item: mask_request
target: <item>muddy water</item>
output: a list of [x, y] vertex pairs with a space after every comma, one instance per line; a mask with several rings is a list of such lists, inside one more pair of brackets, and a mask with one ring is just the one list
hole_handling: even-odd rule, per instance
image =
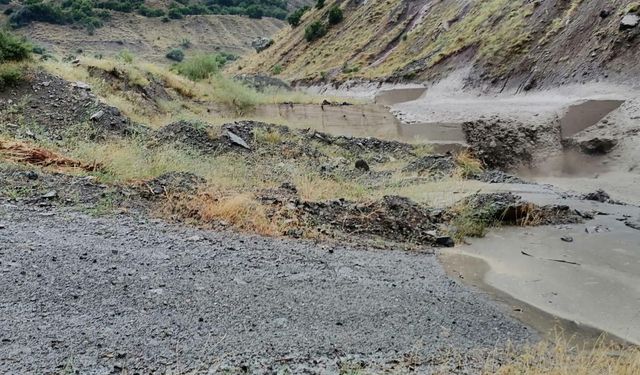
[[606, 117], [610, 113], [620, 107], [625, 102], [620, 100], [588, 100], [582, 103], [573, 105], [568, 108], [560, 120], [561, 132], [563, 138], [568, 138], [596, 124]]
[[392, 115], [387, 108], [379, 104], [370, 104], [339, 106], [323, 106], [310, 104], [304, 105], [297, 104], [295, 105], [284, 104], [258, 106], [252, 115], [259, 119], [274, 119], [283, 120], [292, 127], [303, 128], [310, 128], [336, 135], [364, 137], [375, 137], [384, 139], [411, 142], [433, 143], [440, 152], [464, 146], [464, 138], [459, 124], [406, 124], [401, 122]]
[[375, 96], [375, 103], [385, 106], [389, 106], [397, 104], [411, 101], [415, 100], [419, 98], [426, 92], [426, 88], [419, 88], [407, 88], [393, 89], [381, 91]]
[[[633, 206], [620, 206], [560, 198], [541, 186], [540, 191], [522, 194], [528, 200], [542, 204], [563, 203], [579, 209], [601, 212], [596, 218], [582, 224], [528, 228], [502, 228], [491, 231], [485, 238], [471, 241], [470, 246], [461, 246], [443, 254], [443, 262], [451, 272], [470, 278], [482, 289], [499, 291], [498, 296], [511, 296], [506, 301], [512, 305], [516, 299], [533, 307], [515, 315], [536, 328], [546, 330], [550, 329], [545, 318], [536, 311], [541, 310], [570, 322], [570, 328], [585, 337], [592, 337], [594, 332], [602, 331], [636, 344], [640, 344], [640, 231], [627, 226], [621, 221], [626, 215], [640, 219], [640, 208]], [[572, 237], [572, 242], [563, 241], [562, 237]], [[487, 266], [483, 269], [477, 267], [479, 261]], [[567, 322], [561, 322], [559, 326], [567, 328]]]

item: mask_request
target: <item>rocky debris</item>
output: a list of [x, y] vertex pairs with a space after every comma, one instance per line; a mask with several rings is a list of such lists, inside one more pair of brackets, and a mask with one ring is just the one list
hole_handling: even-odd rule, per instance
[[583, 153], [591, 155], [602, 155], [610, 153], [615, 147], [618, 143], [617, 139], [606, 137], [597, 137], [586, 140], [582, 140], [577, 142], [578, 147]]
[[573, 224], [582, 222], [584, 218], [583, 214], [567, 206], [559, 205], [552, 205], [540, 206], [524, 201], [519, 197], [510, 192], [503, 193], [478, 194], [468, 198], [463, 202], [463, 206], [466, 206], [478, 220], [487, 223], [493, 223], [497, 222], [503, 225], [529, 226], [544, 225]]
[[632, 13], [631, 13], [624, 15], [620, 22], [620, 30], [625, 30], [632, 29], [636, 27], [637, 27], [640, 22], [640, 16], [636, 14]]
[[151, 75], [145, 76], [147, 84], [142, 84], [132, 81], [130, 75], [116, 67], [109, 70], [105, 70], [101, 68], [93, 66], [88, 66], [87, 70], [92, 77], [96, 77], [101, 79], [112, 87], [116, 91], [126, 92], [128, 95], [136, 97], [140, 103], [145, 103], [140, 105], [141, 109], [147, 112], [159, 110], [158, 104], [159, 100], [171, 100], [171, 97], [165, 88], [164, 84]]
[[306, 139], [340, 147], [355, 154], [361, 154], [364, 152], [369, 152], [373, 154], [384, 155], [391, 155], [395, 157], [400, 157], [415, 156], [414, 151], [414, 146], [409, 144], [396, 141], [390, 141], [373, 138], [362, 138], [346, 136], [335, 136], [309, 129], [300, 131], [300, 134]]
[[158, 197], [164, 197], [177, 194], [195, 194], [199, 188], [206, 183], [205, 179], [192, 173], [184, 172], [170, 172], [145, 182], [140, 185], [141, 196], [144, 198], [151, 199]]
[[[32, 171], [25, 171], [11, 167], [0, 167], [0, 201], [4, 199], [20, 202], [31, 203], [37, 206], [46, 206], [57, 205], [77, 207], [91, 209], [99, 205], [114, 209], [117, 208], [130, 209], [141, 212], [148, 210], [148, 205], [140, 200], [135, 188], [124, 186], [99, 184], [94, 176], [81, 176], [58, 173], [47, 173], [43, 172], [38, 174]], [[8, 190], [15, 193], [7, 194]]]
[[[98, 140], [113, 136], [129, 136], [146, 132], [147, 128], [132, 123], [127, 117], [123, 116], [117, 108], [108, 106], [100, 101], [90, 90], [89, 86], [81, 82], [70, 83], [56, 76], [40, 71], [35, 71], [30, 74], [28, 81], [24, 81], [9, 89], [0, 91], [0, 112], [4, 116], [5, 122], [0, 125], [0, 129], [4, 127], [8, 133], [17, 137], [22, 137], [34, 139], [45, 139], [57, 141], [73, 136], [81, 136], [87, 139]], [[12, 127], [7, 124], [20, 122], [35, 125], [32, 127]], [[41, 130], [37, 125], [46, 126], [46, 131]], [[13, 110], [17, 104], [21, 106], [19, 111]], [[102, 116], [91, 117], [102, 111]]]
[[[431, 177], [440, 178], [453, 175], [458, 166], [452, 154], [449, 153], [441, 155], [429, 155], [418, 158], [410, 162], [403, 170], [405, 172], [416, 172], [422, 175], [427, 175]], [[515, 176], [511, 175], [499, 170], [483, 170], [482, 172], [469, 175], [465, 177], [467, 178], [489, 183], [527, 183], [527, 182]]]
[[640, 218], [633, 219], [629, 217], [630, 218], [625, 218], [624, 223], [627, 227], [637, 230], [640, 230]]
[[478, 174], [473, 174], [467, 178], [489, 183], [496, 183], [519, 184], [529, 184], [531, 183], [518, 177], [511, 175], [499, 170], [485, 170]]
[[429, 155], [417, 158], [409, 163], [403, 170], [405, 172], [416, 172], [422, 175], [427, 175], [437, 177], [451, 176], [454, 172], [456, 168], [455, 160], [451, 154], [445, 154], [443, 155]]
[[435, 245], [437, 241], [444, 244], [448, 243], [440, 234], [439, 218], [438, 213], [433, 213], [431, 209], [414, 202], [407, 198], [396, 196], [385, 196], [382, 200], [365, 203], [356, 203], [343, 200], [335, 200], [327, 202], [300, 202], [301, 212], [305, 222], [315, 227], [329, 226], [351, 236], [375, 236], [390, 241], [428, 245]]
[[241, 82], [247, 86], [253, 88], [259, 92], [263, 92], [269, 89], [272, 89], [288, 91], [292, 91], [291, 86], [285, 82], [277, 78], [269, 76], [257, 74], [242, 74], [234, 77], [234, 79]]
[[259, 53], [265, 50], [274, 44], [274, 43], [273, 39], [268, 38], [264, 37], [260, 37], [255, 39], [251, 42], [252, 49], [253, 48]]
[[561, 148], [561, 140], [559, 127], [555, 124], [539, 124], [535, 125], [525, 124], [515, 121], [495, 118], [464, 122], [462, 126], [467, 141], [475, 155], [489, 168], [503, 170], [510, 169], [520, 166], [532, 166], [552, 153], [558, 152]]
[[210, 135], [213, 131], [211, 127], [202, 123], [185, 121], [178, 121], [165, 126], [153, 134], [153, 142], [160, 145], [167, 144], [175, 144], [182, 145], [205, 154], [213, 154], [228, 150], [228, 141], [217, 138]]
[[585, 194], [581, 198], [585, 200], [596, 201], [603, 203], [609, 202], [611, 199], [609, 195], [604, 190], [600, 189], [596, 191], [591, 193]]

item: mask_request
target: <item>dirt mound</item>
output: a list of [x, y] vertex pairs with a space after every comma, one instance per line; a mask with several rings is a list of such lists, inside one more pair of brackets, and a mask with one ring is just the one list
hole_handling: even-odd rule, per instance
[[5, 118], [1, 126], [8, 134], [24, 138], [59, 140], [72, 136], [80, 136], [91, 139], [101, 139], [111, 136], [127, 136], [144, 132], [145, 128], [134, 124], [115, 107], [111, 107], [103, 103], [91, 92], [91, 88], [86, 84], [79, 82], [71, 83], [53, 75], [40, 71], [36, 71], [31, 73], [27, 79], [16, 86], [0, 91], [0, 111]]
[[562, 147], [559, 127], [555, 123], [545, 124], [524, 124], [517, 121], [496, 118], [465, 122], [461, 125], [467, 141], [474, 153], [488, 168], [506, 170], [521, 166], [532, 167], [550, 155], [560, 152]]
[[439, 228], [437, 215], [429, 208], [402, 197], [394, 196], [385, 196], [382, 200], [361, 204], [340, 200], [325, 202], [301, 202], [301, 214], [305, 222], [315, 227], [323, 227], [328, 226], [350, 236], [376, 236], [389, 241], [432, 245], [439, 243], [445, 245], [451, 242], [444, 237], [448, 236], [438, 234]]
[[410, 162], [403, 170], [405, 172], [416, 172], [422, 175], [426, 175], [438, 177], [451, 176], [454, 172], [456, 168], [456, 163], [453, 156], [450, 154], [446, 154], [442, 155], [429, 155], [418, 158]]
[[93, 77], [102, 79], [104, 83], [110, 86], [114, 92], [123, 92], [136, 98], [142, 108], [143, 106], [145, 111], [158, 110], [158, 100], [171, 100], [171, 97], [162, 83], [156, 81], [154, 77], [149, 74], [145, 77], [140, 78], [144, 80], [144, 84], [134, 81], [126, 72], [122, 71], [115, 67], [109, 70], [105, 70], [94, 66], [88, 66], [87, 71]]
[[573, 224], [582, 222], [585, 215], [567, 206], [552, 205], [540, 206], [524, 201], [519, 197], [511, 193], [494, 193], [490, 194], [478, 194], [466, 199], [462, 205], [472, 212], [471, 216], [482, 222], [489, 223], [499, 223], [503, 225], [514, 225], [521, 226], [540, 225]]

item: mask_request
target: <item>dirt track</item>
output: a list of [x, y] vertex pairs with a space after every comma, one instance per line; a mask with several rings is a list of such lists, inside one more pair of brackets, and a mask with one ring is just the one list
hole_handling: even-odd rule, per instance
[[[350, 359], [364, 360], [365, 368], [402, 366], [387, 362], [409, 352], [425, 359], [442, 349], [465, 352], [469, 348], [490, 348], [509, 339], [517, 343], [531, 337], [529, 330], [508, 318], [482, 295], [470, 291], [446, 277], [433, 254], [392, 251], [359, 250], [308, 243], [196, 230], [122, 216], [96, 219], [77, 212], [5, 204], [0, 205], [0, 284], [0, 373], [49, 373], [66, 368], [86, 373], [107, 374], [113, 371], [194, 370], [205, 371], [247, 367], [252, 374], [283, 368], [336, 372]], [[426, 361], [423, 370], [433, 365]]]

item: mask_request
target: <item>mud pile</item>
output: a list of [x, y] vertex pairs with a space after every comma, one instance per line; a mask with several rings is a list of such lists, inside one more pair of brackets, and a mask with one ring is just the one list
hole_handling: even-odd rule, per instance
[[506, 170], [523, 166], [528, 167], [534, 166], [549, 156], [560, 153], [562, 149], [560, 129], [556, 123], [536, 124], [524, 124], [517, 121], [497, 118], [475, 120], [474, 121], [464, 122], [462, 126], [468, 143], [475, 154], [488, 168]]

